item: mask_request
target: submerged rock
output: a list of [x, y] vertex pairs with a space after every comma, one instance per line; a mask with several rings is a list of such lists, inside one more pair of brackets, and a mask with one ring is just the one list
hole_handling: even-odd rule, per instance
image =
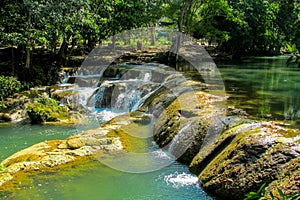
[[89, 130], [85, 132], [81, 135], [73, 136], [64, 140], [55, 140], [43, 142], [37, 144], [20, 151], [9, 157], [1, 162], [0, 166], [2, 166], [0, 173], [0, 190], [1, 186], [15, 178], [19, 172], [35, 171], [43, 169], [44, 170], [76, 161], [78, 158], [82, 157], [91, 156], [95, 153], [99, 151], [110, 151], [108, 152], [120, 151], [123, 147], [118, 137], [105, 137], [108, 132], [105, 127], [100, 127], [100, 128]]
[[18, 180], [20, 172], [24, 176], [28, 175], [28, 172], [39, 171], [43, 170], [44, 171], [50, 170], [55, 167], [60, 167], [67, 166], [66, 164], [78, 162], [83, 158], [94, 159], [99, 159], [108, 155], [114, 154], [118, 152], [121, 153], [125, 151], [138, 150], [146, 147], [145, 141], [138, 139], [135, 140], [129, 133], [136, 133], [145, 134], [152, 122], [152, 115], [137, 111], [135, 112], [118, 116], [97, 128], [88, 130], [79, 135], [72, 136], [64, 140], [53, 140], [39, 143], [18, 152], [4, 160], [0, 164], [0, 191], [5, 190], [9, 182]]

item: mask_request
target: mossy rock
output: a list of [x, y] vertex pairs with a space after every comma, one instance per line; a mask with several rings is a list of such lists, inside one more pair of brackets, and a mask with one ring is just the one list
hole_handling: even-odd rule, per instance
[[284, 169], [288, 167], [292, 161], [300, 155], [294, 148], [299, 145], [299, 139], [291, 138], [287, 138], [286, 135], [290, 135], [290, 131], [294, 132], [294, 130], [280, 127], [270, 123], [260, 123], [250, 128], [239, 132], [232, 141], [222, 150], [208, 163], [201, 163], [206, 165], [199, 175], [199, 178], [205, 190], [214, 195], [227, 199], [243, 199], [245, 194], [253, 191], [257, 191], [263, 183], [270, 183], [278, 179], [281, 175]]
[[300, 195], [300, 157], [299, 157], [290, 161], [286, 168], [284, 169], [283, 170], [280, 176], [277, 180], [272, 182], [266, 189], [266, 192], [265, 197], [268, 199], [272, 199], [271, 194], [272, 192], [273, 196], [279, 197], [282, 197], [282, 193], [281, 195], [278, 190], [280, 190], [286, 195], [291, 195], [296, 194]]
[[223, 117], [222, 109], [215, 103], [221, 100], [207, 93], [199, 91], [188, 91], [180, 95], [168, 106], [164, 110], [159, 116], [155, 125], [154, 139], [159, 146], [169, 151], [180, 161], [184, 163], [189, 164], [199, 151], [208, 133], [212, 134], [211, 130], [213, 129], [215, 134], [221, 133], [223, 129], [223, 125], [221, 121], [217, 120], [219, 117]]
[[60, 106], [58, 101], [55, 100], [50, 98], [44, 98], [42, 97], [37, 99], [38, 100], [34, 102], [29, 104], [26, 109], [32, 123], [33, 123], [54, 122], [66, 120], [70, 118], [68, 107], [64, 106]]

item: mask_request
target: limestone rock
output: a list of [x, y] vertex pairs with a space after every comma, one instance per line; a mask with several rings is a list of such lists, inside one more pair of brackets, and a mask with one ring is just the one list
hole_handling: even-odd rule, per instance
[[[288, 167], [300, 154], [300, 138], [288, 138], [288, 136], [292, 130], [287, 129], [268, 123], [261, 123], [248, 130], [240, 131], [232, 141], [209, 162], [199, 162], [197, 166], [206, 165], [199, 175], [199, 178], [202, 183], [205, 190], [213, 194], [223, 198], [238, 199], [242, 199], [246, 193], [257, 190], [263, 183], [269, 183], [279, 178], [283, 172], [282, 170]], [[299, 134], [299, 132], [294, 134]]]
[[10, 173], [4, 172], [3, 174], [0, 170], [0, 186], [9, 181], [13, 179], [13, 177]]
[[266, 195], [265, 195], [267, 199], [271, 199], [272, 198], [270, 194], [272, 193], [273, 195], [277, 197], [281, 197], [282, 196], [278, 193], [278, 189], [279, 189], [284, 192], [285, 195], [289, 195], [296, 194], [300, 195], [299, 190], [300, 192], [300, 159], [299, 157], [290, 161], [282, 171], [282, 172], [277, 180], [273, 181], [266, 189]]
[[204, 142], [208, 132], [213, 135], [217, 135], [222, 132], [224, 124], [218, 119], [223, 117], [222, 110], [213, 103], [221, 100], [204, 92], [198, 91], [186, 92], [180, 95], [168, 106], [167, 106], [159, 116], [155, 125], [154, 139], [159, 146], [169, 151], [177, 158], [184, 163], [189, 164], [199, 151]]
[[84, 142], [82, 140], [79, 136], [74, 136], [76, 137], [72, 137], [67, 140], [67, 144], [69, 149], [76, 149], [80, 148], [84, 146]]

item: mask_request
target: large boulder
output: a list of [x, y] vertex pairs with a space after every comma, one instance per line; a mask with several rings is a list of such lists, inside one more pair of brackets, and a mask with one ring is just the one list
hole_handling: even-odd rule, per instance
[[[199, 174], [199, 178], [205, 190], [212, 194], [223, 198], [238, 199], [243, 199], [245, 194], [253, 191], [257, 191], [262, 184], [276, 181], [283, 176], [287, 179], [292, 179], [296, 178], [292, 172], [289, 172], [290, 177], [286, 178], [284, 170], [291, 166], [299, 166], [298, 157], [300, 153], [300, 139], [297, 137], [291, 137], [299, 134], [299, 131], [281, 127], [271, 123], [251, 123], [249, 124], [243, 124], [224, 132], [218, 139], [214, 145], [214, 148], [202, 148], [191, 164], [191, 170]], [[291, 187], [290, 183], [286, 185]]]
[[26, 109], [28, 115], [31, 120], [32, 124], [33, 123], [54, 122], [63, 121], [70, 119], [69, 115], [69, 111], [68, 107], [59, 105], [59, 102], [54, 99], [49, 98], [45, 97], [40, 97], [42, 98], [38, 98], [33, 102], [28, 105]]
[[189, 164], [199, 151], [207, 137], [207, 133], [211, 134], [212, 139], [222, 132], [223, 128], [223, 123], [220, 119], [223, 113], [214, 103], [222, 100], [219, 98], [204, 92], [198, 91], [188, 91], [180, 95], [168, 106], [167, 106], [159, 116], [155, 125], [154, 139], [159, 146], [167, 150], [175, 156], [180, 161], [184, 163]]

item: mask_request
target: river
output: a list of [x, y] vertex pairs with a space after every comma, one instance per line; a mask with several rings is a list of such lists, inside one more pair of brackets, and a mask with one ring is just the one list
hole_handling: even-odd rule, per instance
[[231, 62], [218, 64], [219, 70], [222, 75], [223, 80], [226, 87], [226, 91], [229, 97], [227, 103], [232, 106], [245, 110], [253, 118], [261, 120], [278, 120], [295, 127], [300, 128], [300, 110], [300, 69], [293, 65], [287, 67], [286, 62], [288, 58], [287, 56], [278, 56], [274, 57], [257, 57], [245, 59], [242, 63], [233, 63]]
[[[130, 173], [118, 171], [104, 165], [98, 161], [92, 161], [54, 172], [42, 172], [31, 175], [24, 181], [17, 186], [13, 192], [3, 192], [0, 196], [1, 199], [12, 199], [16, 200], [31, 199], [70, 199], [74, 200], [81, 199], [125, 199], [179, 199], [197, 199], [201, 200], [208, 199], [212, 199], [201, 188], [196, 176], [189, 173], [188, 167], [177, 162], [154, 172], [144, 173]], [[242, 63], [224, 63], [218, 64], [226, 89], [228, 97], [227, 104], [234, 107], [244, 109], [252, 117], [257, 119], [276, 120], [283, 121], [295, 127], [299, 127], [300, 111], [300, 83], [299, 85], [300, 70], [294, 66], [286, 67], [285, 62], [288, 57], [258, 57], [244, 60]], [[88, 125], [76, 126], [32, 125], [22, 123], [0, 124], [0, 146], [1, 150], [0, 159], [1, 160], [20, 150], [38, 142], [55, 139], [63, 139], [91, 128], [99, 126], [99, 121], [91, 120]]]

